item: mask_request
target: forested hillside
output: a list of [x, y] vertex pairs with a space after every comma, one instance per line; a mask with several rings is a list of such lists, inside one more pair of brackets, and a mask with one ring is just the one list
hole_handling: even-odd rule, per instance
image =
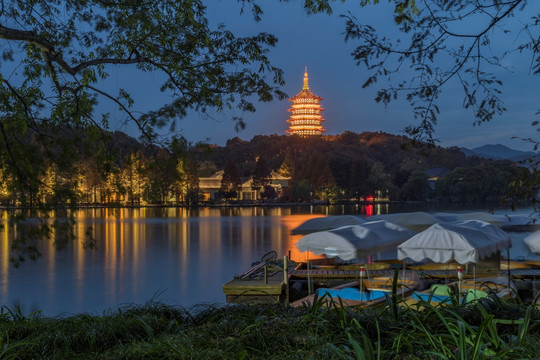
[[[287, 201], [306, 201], [314, 198], [332, 201], [347, 199], [362, 199], [371, 195], [392, 200], [427, 201], [474, 203], [497, 202], [506, 195], [509, 181], [513, 175], [526, 176], [526, 171], [510, 161], [468, 157], [457, 148], [428, 147], [418, 143], [413, 144], [409, 138], [378, 132], [368, 132], [360, 133], [346, 132], [340, 135], [304, 138], [284, 135], [256, 136], [249, 142], [236, 138], [229, 140], [224, 147], [214, 146], [210, 153], [198, 153], [199, 176], [209, 176], [217, 170], [223, 170], [229, 158], [236, 164], [240, 176], [247, 177], [252, 175], [257, 159], [262, 158], [270, 169], [292, 178], [292, 184], [284, 195]], [[430, 170], [436, 169], [443, 176], [437, 180], [428, 181]]]
[[[230, 189], [222, 183], [221, 200], [236, 200], [241, 179], [253, 178], [252, 186], [261, 189], [263, 199], [279, 202], [302, 202], [321, 200], [335, 203], [342, 201], [361, 201], [374, 197], [380, 200], [401, 201], [429, 201], [451, 203], [491, 203], [508, 200], [509, 184], [528, 184], [526, 189], [512, 189], [522, 198], [536, 192], [534, 177], [528, 170], [508, 160], [493, 160], [477, 157], [468, 157], [457, 148], [428, 147], [413, 143], [407, 137], [380, 133], [367, 132], [359, 134], [347, 132], [340, 135], [303, 138], [296, 136], [255, 136], [250, 142], [233, 137], [225, 146], [190, 144], [185, 138], [173, 138], [163, 147], [145, 145], [121, 132], [107, 133], [104, 141], [93, 142], [86, 147], [93, 150], [80, 156], [75, 170], [44, 162], [35, 166], [38, 181], [28, 195], [19, 191], [14, 177], [4, 170], [1, 175], [0, 192], [0, 204], [8, 206], [18, 205], [25, 202], [35, 206], [58, 203], [57, 195], [66, 193], [79, 204], [125, 204], [129, 205], [174, 204], [198, 204], [203, 199], [199, 183], [199, 177], [208, 177], [220, 170], [225, 170], [224, 179], [237, 179]], [[291, 178], [289, 185], [277, 194], [273, 190], [266, 192], [270, 170]], [[72, 133], [81, 142], [91, 142], [88, 138]], [[24, 202], [22, 196], [28, 196]]]

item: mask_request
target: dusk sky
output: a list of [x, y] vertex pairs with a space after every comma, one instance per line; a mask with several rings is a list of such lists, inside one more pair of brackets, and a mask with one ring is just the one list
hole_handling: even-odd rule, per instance
[[[333, 15], [306, 15], [300, 1], [281, 3], [277, 1], [261, 1], [265, 13], [261, 22], [256, 23], [248, 12], [240, 16], [241, 5], [234, 1], [207, 1], [209, 22], [212, 27], [223, 24], [239, 36], [253, 35], [259, 32], [274, 33], [279, 39], [277, 46], [271, 50], [270, 57], [274, 64], [283, 69], [286, 83], [283, 89], [290, 97], [301, 91], [304, 67], [308, 68], [310, 90], [323, 99], [326, 134], [335, 135], [348, 130], [359, 133], [365, 131], [381, 131], [393, 134], [403, 134], [403, 129], [410, 124], [416, 124], [412, 116], [412, 109], [406, 101], [393, 101], [386, 107], [373, 101], [380, 84], [364, 89], [360, 87], [368, 75], [366, 68], [356, 65], [350, 53], [354, 48], [354, 43], [344, 43], [345, 20], [338, 16], [351, 11], [359, 20], [391, 35], [395, 32], [392, 15], [393, 9], [384, 1], [375, 6], [360, 7], [357, 1], [335, 2]], [[471, 148], [483, 145], [500, 143], [516, 149], [531, 150], [531, 145], [511, 137], [530, 137], [536, 135], [531, 123], [539, 117], [535, 113], [540, 107], [537, 82], [538, 78], [530, 73], [531, 57], [529, 53], [516, 54], [504, 60], [512, 71], [500, 71], [500, 78], [504, 84], [502, 97], [508, 110], [489, 123], [473, 127], [473, 113], [462, 108], [463, 92], [457, 82], [449, 83], [439, 101], [441, 112], [435, 135], [441, 146], [463, 146]], [[213, 114], [211, 118], [205, 118], [197, 114], [192, 114], [178, 122], [178, 129], [190, 142], [205, 141], [214, 144], [224, 145], [227, 140], [236, 136], [248, 141], [255, 135], [285, 134], [290, 102], [286, 100], [275, 100], [269, 103], [257, 103], [257, 112], [241, 114], [238, 110]], [[147, 78], [128, 79], [128, 85], [138, 88], [136, 100], [141, 109], [151, 109], [169, 100], [157, 91], [147, 91], [150, 85], [159, 86], [159, 81], [150, 74]], [[498, 33], [492, 40], [491, 47], [494, 52], [509, 49], [517, 44], [520, 36], [515, 32], [502, 39]], [[245, 129], [237, 133], [232, 120], [233, 116], [242, 116], [247, 124]], [[124, 81], [124, 69], [111, 77], [115, 83]], [[540, 6], [539, 2], [534, 4], [536, 12]], [[514, 24], [518, 18], [508, 20]], [[404, 72], [403, 76], [413, 76]], [[131, 132], [126, 127], [121, 130]]]

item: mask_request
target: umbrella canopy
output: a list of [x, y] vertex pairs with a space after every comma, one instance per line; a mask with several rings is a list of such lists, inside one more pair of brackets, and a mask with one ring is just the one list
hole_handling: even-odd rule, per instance
[[493, 215], [496, 220], [503, 226], [508, 225], [516, 225], [518, 226], [531, 225], [535, 223], [534, 219], [531, 218], [526, 216], [518, 215]]
[[351, 215], [336, 215], [334, 216], [321, 217], [308, 220], [291, 231], [293, 235], [303, 234], [307, 234], [315, 232], [329, 230], [334, 229], [345, 226], [356, 225], [364, 224], [365, 220], [360, 219], [360, 217]]
[[[511, 235], [512, 246], [510, 250], [509, 259], [517, 261], [524, 260], [540, 260], [540, 234], [532, 235], [535, 233], [528, 233], [522, 232], [518, 233], [514, 232]], [[531, 246], [525, 242], [526, 238], [531, 245]], [[534, 248], [537, 252], [533, 251]]]
[[395, 247], [415, 234], [415, 233], [398, 225], [385, 221], [373, 221], [359, 225], [347, 226], [331, 230], [313, 233], [305, 236], [296, 243], [296, 246], [301, 252], [310, 251], [318, 255], [324, 254], [329, 257], [337, 256], [344, 260], [361, 259], [367, 255], [371, 255], [378, 259], [377, 254], [381, 256], [383, 252], [390, 250], [395, 254]]
[[444, 213], [440, 212], [433, 215], [443, 221], [448, 222], [462, 221], [471, 220], [478, 220], [494, 224], [498, 224], [502, 221], [497, 217], [486, 212], [479, 212], [457, 213]]
[[511, 246], [510, 235], [492, 224], [477, 220], [464, 221], [449, 223], [438, 223], [412, 237], [407, 241], [398, 246], [398, 259], [402, 260], [406, 258], [410, 258], [414, 261], [421, 261], [425, 259], [429, 259], [438, 263], [444, 263], [454, 260], [461, 264], [472, 263], [478, 263], [480, 260], [504, 249], [508, 249]]
[[537, 231], [532, 233], [528, 235], [523, 239], [523, 243], [527, 245], [531, 252], [538, 254], [540, 254], [540, 230]]
[[401, 213], [378, 215], [373, 216], [368, 219], [373, 220], [385, 220], [399, 225], [410, 229], [416, 231], [421, 231], [438, 222], [441, 220], [431, 214], [424, 212], [408, 212], [406, 213]]

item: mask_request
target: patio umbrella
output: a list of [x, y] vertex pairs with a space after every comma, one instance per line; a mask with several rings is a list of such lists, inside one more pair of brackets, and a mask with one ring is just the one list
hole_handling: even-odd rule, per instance
[[295, 235], [301, 234], [303, 235], [311, 233], [316, 232], [334, 229], [345, 226], [354, 225], [358, 225], [362, 224], [366, 221], [357, 216], [349, 215], [335, 215], [333, 216], [321, 217], [308, 220], [292, 230], [292, 234]]
[[373, 216], [368, 219], [373, 220], [385, 220], [399, 225], [410, 229], [414, 231], [419, 231], [424, 230], [430, 226], [442, 220], [429, 213], [423, 212], [407, 212], [405, 213], [401, 213], [378, 215]]
[[477, 220], [487, 222], [493, 224], [497, 224], [501, 223], [501, 219], [496, 216], [491, 214], [487, 212], [469, 212], [463, 213], [459, 212], [455, 213], [444, 213], [440, 212], [438, 213], [434, 213], [433, 215], [441, 220], [445, 222], [450, 222], [472, 220]]
[[446, 263], [453, 260], [461, 264], [465, 264], [472, 263], [474, 267], [474, 279], [476, 282], [476, 265], [479, 261], [505, 249], [508, 250], [511, 246], [510, 235], [497, 227], [489, 223], [477, 220], [470, 220], [450, 223], [438, 223], [412, 237], [408, 240], [398, 246], [398, 259], [403, 260], [409, 258], [415, 261], [421, 261], [425, 259], [429, 259], [437, 263]]
[[477, 263], [482, 259], [511, 246], [510, 235], [492, 224], [477, 220], [471, 220], [458, 222], [434, 224], [429, 228], [417, 234], [398, 246], [398, 259], [402, 260], [408, 258], [417, 261], [428, 259], [438, 263], [444, 263], [454, 260], [460, 264]]
[[538, 254], [540, 254], [540, 230], [538, 230], [528, 235], [523, 239], [523, 243], [527, 245], [531, 252]]
[[[312, 233], [305, 236], [296, 243], [296, 247], [302, 252], [309, 251], [313, 252], [318, 255], [324, 254], [328, 257], [338, 257], [344, 260], [349, 260], [356, 259], [366, 263], [373, 258], [377, 260], [383, 260], [395, 257], [395, 247], [415, 234], [412, 231], [390, 222], [382, 220], [378, 221], [367, 222], [359, 225], [346, 226], [331, 230]], [[309, 276], [310, 270], [308, 260], [308, 292], [310, 292], [310, 280]], [[359, 280], [360, 290], [362, 292], [362, 280]], [[362, 272], [358, 273], [361, 277]]]
[[498, 226], [505, 230], [509, 232], [532, 232], [540, 229], [539, 223], [535, 220], [537, 219], [528, 216], [518, 215], [494, 215], [499, 221]]
[[296, 243], [296, 246], [301, 252], [310, 251], [318, 255], [324, 254], [328, 257], [338, 257], [344, 260], [350, 260], [355, 259], [364, 260], [367, 255], [374, 256], [376, 260], [383, 260], [384, 255], [390, 255], [395, 254], [395, 247], [408, 239], [416, 233], [399, 225], [383, 220], [378, 221], [367, 222], [359, 225], [346, 226], [331, 230], [317, 232], [306, 235]]
[[493, 215], [496, 220], [503, 226], [510, 225], [522, 226], [529, 225], [533, 225], [535, 222], [533, 218], [527, 216], [519, 215]]

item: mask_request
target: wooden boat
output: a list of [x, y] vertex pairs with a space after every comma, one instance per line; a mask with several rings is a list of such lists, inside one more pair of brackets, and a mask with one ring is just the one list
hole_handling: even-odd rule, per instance
[[374, 263], [357, 264], [353, 264], [337, 266], [338, 269], [343, 270], [359, 270], [363, 268], [367, 270], [384, 270], [389, 269], [391, 265], [389, 263], [381, 262], [372, 262]]
[[[378, 261], [370, 263], [341, 263], [335, 260], [335, 258], [323, 258], [319, 259], [315, 259], [309, 260], [309, 265], [312, 269], [327, 270], [335, 269], [342, 270], [359, 270], [362, 268], [369, 270], [385, 270], [390, 268], [391, 264], [387, 262]], [[303, 267], [307, 267], [307, 262]]]
[[523, 269], [532, 268], [533, 266], [529, 263], [525, 261], [512, 261], [512, 260], [508, 262], [507, 260], [501, 259], [500, 265], [500, 269], [503, 270], [508, 270], [509, 267], [511, 269], [509, 270], [519, 269]]
[[351, 282], [331, 288], [320, 288], [313, 294], [291, 303], [290, 305], [294, 307], [309, 306], [316, 302], [322, 297], [324, 300], [323, 306], [332, 306], [332, 304], [347, 306], [357, 306], [364, 307], [381, 305], [385, 302], [386, 296], [384, 291], [376, 290], [371, 291], [367, 289], [361, 292], [360, 291], [358, 282]]
[[[324, 257], [326, 258], [313, 259], [309, 260], [309, 266], [313, 269], [325, 270], [336, 269], [337, 263], [335, 258], [328, 258]], [[303, 263], [302, 268], [307, 268], [307, 263]]]
[[463, 265], [458, 263], [452, 262], [450, 263], [430, 263], [418, 265], [408, 266], [408, 269], [417, 270], [417, 271], [426, 270], [456, 270], [460, 267], [463, 268]]
[[497, 277], [493, 278], [480, 278], [476, 280], [463, 280], [459, 282], [455, 282], [448, 284], [433, 284], [429, 289], [422, 291], [416, 291], [412, 293], [410, 297], [406, 299], [405, 303], [409, 305], [417, 305], [421, 306], [422, 302], [427, 302], [434, 306], [438, 306], [452, 303], [452, 301], [457, 301], [463, 303], [469, 303], [481, 298], [486, 298], [491, 296], [495, 296], [499, 298], [506, 299], [515, 296], [516, 292], [515, 286], [512, 282], [508, 287], [508, 278], [502, 277]]
[[493, 295], [499, 297], [497, 298], [506, 299], [514, 297], [517, 292], [517, 289], [511, 280], [510, 283], [507, 277], [495, 277], [493, 278], [483, 278], [477, 279], [475, 283], [474, 280], [464, 280], [460, 282], [461, 292], [468, 292], [475, 289], [486, 292], [489, 295]]
[[[393, 282], [393, 277], [389, 276], [378, 276], [380, 277], [367, 278], [363, 280], [363, 287], [367, 289], [375, 290], [390, 291], [392, 290]], [[415, 278], [398, 278], [398, 287], [402, 287], [408, 289], [417, 289], [419, 282], [419, 280]]]
[[525, 260], [524, 262], [528, 264], [531, 268], [540, 268], [540, 260]]
[[[368, 278], [363, 280], [362, 292], [360, 289], [360, 284], [358, 281], [350, 282], [330, 288], [320, 288], [316, 290], [315, 294], [305, 297], [290, 304], [295, 307], [313, 304], [319, 299], [324, 297], [324, 306], [336, 305], [366, 307], [379, 306], [385, 303], [387, 297], [392, 291], [393, 277], [387, 276], [382, 277]], [[398, 294], [401, 296], [407, 296], [413, 292], [417, 287], [419, 283], [417, 278], [398, 279]]]

